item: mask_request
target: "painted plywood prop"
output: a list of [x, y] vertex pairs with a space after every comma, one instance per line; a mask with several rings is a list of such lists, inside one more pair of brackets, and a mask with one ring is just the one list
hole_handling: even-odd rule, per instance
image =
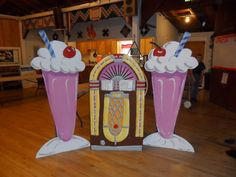
[[22, 31], [24, 39], [27, 35], [27, 34], [29, 31], [30, 30], [36, 29], [49, 28], [51, 27], [52, 28], [56, 26], [55, 24], [55, 20], [53, 15], [51, 15], [47, 16], [34, 18], [23, 20], [22, 21]]
[[[98, 6], [93, 8], [81, 9], [69, 12], [68, 13], [69, 20], [68, 22], [70, 27], [73, 28], [76, 23], [81, 22], [92, 20], [98, 20], [110, 18], [115, 17], [122, 17], [123, 15], [122, 9], [123, 5], [123, 2], [117, 2], [119, 3], [106, 4], [102, 6]], [[99, 11], [99, 16], [98, 14]], [[97, 18], [94, 18], [95, 17]]]
[[35, 158], [38, 158], [55, 154], [67, 151], [79, 149], [90, 146], [90, 144], [87, 140], [79, 136], [73, 135], [74, 133], [76, 117], [77, 99], [78, 80], [79, 72], [84, 71], [85, 65], [81, 60], [81, 56], [80, 51], [74, 48], [67, 46], [64, 42], [58, 41], [49, 41], [45, 32], [41, 30], [39, 33], [47, 48], [40, 48], [37, 53], [39, 55], [33, 59], [31, 63], [32, 67], [36, 69], [41, 69], [43, 76], [46, 88], [48, 99], [56, 129], [57, 137], [56, 137], [44, 144], [38, 152]]
[[142, 150], [143, 133], [144, 123], [144, 114], [145, 92], [145, 77], [137, 62], [127, 55], [118, 55], [111, 55], [106, 57], [97, 64], [96, 64], [90, 74], [90, 118], [91, 150], [135, 150], [139, 151]]
[[194, 69], [198, 64], [197, 60], [191, 56], [192, 54], [191, 50], [183, 48], [191, 34], [186, 32], [180, 42], [172, 41], [165, 44], [161, 47], [157, 47], [151, 50], [148, 57], [149, 59], [145, 64], [145, 69], [151, 72], [152, 76], [153, 94], [154, 103], [156, 120], [156, 124], [158, 132], [152, 134], [148, 136], [143, 140], [143, 144], [149, 146], [169, 148], [184, 151], [194, 152], [194, 149], [190, 143], [183, 138], [173, 133], [180, 106], [184, 87], [187, 73], [188, 69]]

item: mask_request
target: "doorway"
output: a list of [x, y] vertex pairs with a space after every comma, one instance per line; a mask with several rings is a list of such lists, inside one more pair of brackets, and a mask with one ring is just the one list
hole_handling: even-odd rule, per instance
[[188, 48], [192, 50], [192, 56], [196, 57], [196, 56], [200, 54], [201, 56], [202, 54], [203, 60], [204, 62], [205, 60], [204, 56], [205, 52], [205, 41], [190, 41], [186, 43], [185, 48]]
[[[206, 65], [205, 59], [206, 60], [204, 56], [205, 56], [205, 41], [190, 41], [186, 43], [185, 48], [188, 48], [192, 50], [192, 56], [195, 57], [198, 55], [201, 55], [203, 58], [203, 63]], [[205, 78], [205, 74], [203, 78], [202, 81], [202, 82], [199, 87], [201, 88], [205, 88], [205, 85], [207, 89], [209, 86], [208, 76], [207, 78]], [[204, 81], [207, 80], [207, 83]]]

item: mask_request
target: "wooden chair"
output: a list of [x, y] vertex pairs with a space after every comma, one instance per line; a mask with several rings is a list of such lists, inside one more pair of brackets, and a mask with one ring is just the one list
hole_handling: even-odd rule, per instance
[[[36, 79], [37, 83], [37, 87], [35, 93], [35, 95], [38, 95], [39, 90], [45, 90], [45, 86], [43, 78], [38, 78]], [[36, 70], [37, 75], [38, 74], [42, 74], [42, 71], [40, 70]]]

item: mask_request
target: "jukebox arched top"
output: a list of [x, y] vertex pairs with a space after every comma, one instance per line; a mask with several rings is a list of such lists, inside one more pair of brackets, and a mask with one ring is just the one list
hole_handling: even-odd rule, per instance
[[99, 80], [137, 80], [137, 77], [135, 73], [130, 66], [129, 67], [126, 63], [122, 62], [118, 61], [120, 62], [113, 62], [107, 65], [101, 72], [99, 76]]
[[[97, 64], [95, 66], [92, 71], [91, 71], [89, 80], [96, 80], [100, 79], [102, 80], [105, 78], [98, 78], [100, 74], [106, 72], [102, 70], [109, 66], [109, 64], [116, 63], [120, 63], [121, 68], [115, 67], [120, 70], [117, 70], [118, 74], [122, 74], [126, 68], [127, 69], [130, 71], [130, 69], [135, 73], [138, 80], [145, 80], [145, 77], [141, 69], [134, 59], [127, 55], [118, 54], [114, 55], [110, 55], [106, 57]], [[130, 67], [127, 67], [128, 66]]]

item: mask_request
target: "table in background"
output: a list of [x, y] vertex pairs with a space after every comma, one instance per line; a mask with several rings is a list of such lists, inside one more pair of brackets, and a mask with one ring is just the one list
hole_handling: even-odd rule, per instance
[[[23, 94], [22, 92], [22, 88], [18, 88], [13, 90], [4, 90], [1, 86], [0, 95], [0, 103], [2, 104], [6, 102], [18, 99], [21, 99]], [[40, 74], [31, 74], [33, 75], [16, 76], [8, 76], [0, 77], [0, 84], [6, 82], [19, 81], [26, 80], [30, 82], [37, 82], [38, 77], [39, 78], [42, 78], [42, 75]]]

